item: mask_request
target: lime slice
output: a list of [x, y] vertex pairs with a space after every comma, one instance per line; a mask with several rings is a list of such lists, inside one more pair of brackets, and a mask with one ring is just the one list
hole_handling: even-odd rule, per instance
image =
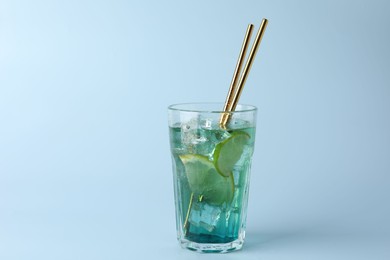
[[216, 168], [220, 174], [226, 177], [230, 175], [233, 170], [234, 166], [240, 158], [244, 150], [244, 148], [250, 138], [249, 134], [245, 132], [241, 131], [237, 131], [232, 133], [230, 137], [220, 143], [217, 144], [214, 151], [213, 157]]
[[192, 154], [188, 154], [179, 156], [183, 163], [191, 191], [197, 196], [202, 196], [202, 200], [203, 200], [211, 204], [221, 205], [225, 202], [229, 203], [233, 199], [234, 191], [234, 181], [232, 175], [225, 177], [219, 174], [216, 169], [213, 163], [209, 161], [207, 157], [200, 155]]

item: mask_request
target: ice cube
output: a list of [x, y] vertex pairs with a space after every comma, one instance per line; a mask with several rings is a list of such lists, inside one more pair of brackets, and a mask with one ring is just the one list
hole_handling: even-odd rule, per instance
[[230, 137], [231, 135], [228, 131], [221, 129], [220, 130], [216, 130], [210, 131], [209, 138], [210, 141], [215, 145], [220, 142]]
[[201, 126], [202, 128], [207, 129], [212, 129], [213, 122], [212, 119], [204, 119], [203, 121], [202, 119]]
[[211, 232], [214, 230], [220, 219], [222, 212], [221, 208], [219, 207], [212, 206], [206, 203], [202, 202], [195, 202], [191, 211], [189, 219], [189, 222], [193, 225], [197, 227], [201, 227], [209, 232]]
[[181, 127], [183, 132], [187, 132], [198, 128], [198, 120], [195, 118], [192, 119], [184, 123], [182, 123]]

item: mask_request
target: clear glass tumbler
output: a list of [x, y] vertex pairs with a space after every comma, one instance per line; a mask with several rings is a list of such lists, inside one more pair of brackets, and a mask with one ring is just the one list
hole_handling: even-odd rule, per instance
[[[170, 141], [172, 157], [177, 230], [178, 239], [181, 246], [199, 252], [228, 252], [240, 249], [244, 243], [251, 162], [254, 149], [256, 118], [257, 107], [246, 105], [238, 105], [235, 111], [227, 113], [222, 111], [224, 103], [193, 103], [172, 105], [168, 107]], [[228, 124], [220, 124], [222, 116], [229, 116]]]

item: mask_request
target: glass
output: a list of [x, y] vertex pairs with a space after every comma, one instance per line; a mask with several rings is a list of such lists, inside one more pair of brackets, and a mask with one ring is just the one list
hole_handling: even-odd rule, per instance
[[172, 155], [176, 217], [177, 238], [182, 247], [201, 252], [228, 252], [240, 249], [244, 243], [251, 162], [252, 155], [254, 150], [256, 117], [257, 107], [246, 105], [238, 105], [235, 111], [229, 113], [229, 120], [225, 127], [220, 125], [221, 116], [227, 113], [221, 111], [224, 103], [193, 103], [172, 105], [168, 107], [170, 144]]

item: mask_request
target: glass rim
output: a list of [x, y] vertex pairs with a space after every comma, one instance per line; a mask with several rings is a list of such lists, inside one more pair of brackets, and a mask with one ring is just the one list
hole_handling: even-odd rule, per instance
[[[173, 104], [168, 106], [168, 110], [175, 111], [185, 112], [206, 113], [225, 113], [225, 111], [223, 111], [224, 103], [220, 102], [189, 102], [187, 103], [179, 103]], [[251, 112], [255, 112], [257, 111], [257, 107], [253, 105], [243, 104], [241, 104], [241, 103], [237, 105], [236, 110], [228, 112], [231, 113], [240, 113]], [[208, 109], [206, 108], [202, 109], [202, 105], [206, 107], [216, 105], [220, 106], [221, 109]], [[192, 106], [197, 107], [196, 109], [192, 108], [189, 108]]]

